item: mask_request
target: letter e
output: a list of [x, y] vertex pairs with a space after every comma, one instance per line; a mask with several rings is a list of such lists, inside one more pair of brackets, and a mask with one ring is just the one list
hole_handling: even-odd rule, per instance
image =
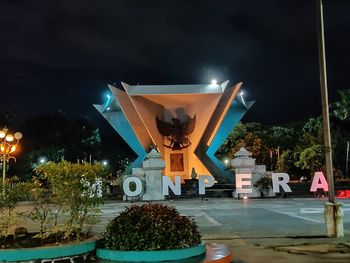
[[[252, 193], [251, 182], [251, 174], [236, 174], [236, 191], [237, 193], [241, 193], [245, 194], [248, 193]], [[243, 186], [250, 186], [250, 188], [243, 188]], [[247, 180], [242, 180], [245, 179]]]

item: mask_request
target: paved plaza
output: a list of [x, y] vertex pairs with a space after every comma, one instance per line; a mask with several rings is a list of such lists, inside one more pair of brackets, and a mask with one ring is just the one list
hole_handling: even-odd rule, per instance
[[[208, 242], [226, 244], [234, 254], [234, 263], [263, 263], [267, 262], [284, 263], [290, 262], [307, 263], [334, 263], [350, 262], [350, 254], [337, 251], [327, 251], [327, 247], [333, 244], [337, 247], [340, 243], [350, 247], [350, 199], [338, 200], [344, 203], [344, 220], [345, 238], [325, 238], [325, 226], [323, 216], [323, 205], [326, 199], [299, 198], [273, 199], [261, 199], [237, 200], [230, 198], [211, 198], [206, 201], [198, 199], [168, 201], [160, 202], [168, 205], [175, 206], [182, 214], [195, 217], [204, 239]], [[119, 202], [112, 202], [102, 207], [103, 215], [102, 220], [95, 228], [95, 232], [102, 233], [106, 222], [132, 204]], [[304, 243], [310, 245], [309, 250], [295, 253], [287, 248], [286, 252], [281, 252], [280, 248], [292, 246], [292, 248], [300, 249]]]
[[[160, 202], [169, 205], [174, 206], [179, 210], [181, 214], [194, 217], [198, 224], [203, 236], [208, 237], [217, 236], [231, 238], [237, 237], [242, 238], [300, 237], [317, 236], [321, 236], [325, 234], [325, 226], [323, 216], [323, 205], [326, 199], [308, 198], [265, 199], [237, 200], [230, 198], [211, 198], [207, 200], [195, 199], [168, 201]], [[103, 216], [101, 221], [93, 230], [97, 233], [103, 233], [105, 226], [109, 220], [132, 204], [124, 202], [110, 202], [102, 207]], [[350, 234], [350, 200], [343, 199], [338, 201], [344, 202], [344, 228], [346, 234]]]
[[[344, 203], [344, 220], [345, 238], [325, 238], [325, 225], [323, 219], [323, 205], [326, 199], [307, 198], [261, 199], [238, 200], [230, 198], [211, 198], [207, 200], [193, 199], [166, 201], [159, 202], [177, 207], [181, 214], [194, 217], [198, 224], [204, 240], [211, 243], [221, 243], [227, 245], [234, 254], [234, 263], [247, 263], [272, 262], [281, 263], [292, 262], [305, 263], [350, 262], [350, 253], [337, 251], [326, 252], [327, 246], [343, 244], [350, 249], [350, 200], [346, 199], [338, 200]], [[110, 220], [133, 204], [128, 202], [110, 201], [102, 207], [103, 214], [100, 222], [93, 229], [95, 234], [102, 235], [106, 226]], [[294, 246], [298, 249], [305, 244], [311, 245], [311, 252], [294, 253], [287, 248], [287, 252], [281, 252], [280, 248]], [[27, 221], [27, 227], [31, 230], [38, 230], [37, 226]], [[28, 204], [22, 204], [21, 211], [29, 208]], [[200, 261], [192, 260], [191, 263]], [[136, 202], [135, 204], [144, 204]]]

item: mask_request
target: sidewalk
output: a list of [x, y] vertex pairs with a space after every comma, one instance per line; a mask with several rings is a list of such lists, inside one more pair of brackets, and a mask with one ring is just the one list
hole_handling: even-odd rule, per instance
[[219, 243], [228, 246], [234, 254], [234, 263], [264, 263], [269, 262], [284, 263], [288, 262], [309, 263], [319, 263], [350, 262], [350, 236], [348, 235], [342, 238], [313, 237], [303, 238], [278, 238], [245, 238], [233, 236], [203, 236], [203, 239], [211, 243]]

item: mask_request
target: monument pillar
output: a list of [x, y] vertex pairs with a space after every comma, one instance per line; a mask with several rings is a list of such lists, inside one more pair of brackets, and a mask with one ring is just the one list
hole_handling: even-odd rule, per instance
[[163, 176], [162, 172], [165, 166], [165, 162], [161, 159], [161, 155], [156, 149], [152, 149], [147, 155], [145, 161], [143, 161], [143, 168], [145, 175], [145, 192], [142, 197], [142, 201], [163, 200], [165, 199], [162, 190], [162, 184]]

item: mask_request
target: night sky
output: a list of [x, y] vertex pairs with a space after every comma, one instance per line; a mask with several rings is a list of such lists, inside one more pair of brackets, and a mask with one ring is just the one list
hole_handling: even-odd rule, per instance
[[[16, 114], [15, 119], [21, 120], [39, 113], [51, 112], [60, 107], [70, 116], [86, 115], [99, 124], [104, 121], [91, 104], [103, 103], [103, 95], [107, 90], [107, 84], [126, 82], [130, 84], [186, 84], [209, 83], [213, 77], [220, 82], [228, 80], [233, 84], [242, 80], [246, 99], [257, 101], [244, 120], [273, 124], [302, 120], [321, 113], [317, 36], [316, 0], [234, 0], [206, 1], [178, 0], [140, 1], [126, 0], [94, 1], [82, 0], [38, 1], [2, 0], [0, 4], [0, 83], [1, 87], [0, 108], [8, 109]], [[330, 102], [335, 100], [337, 89], [349, 89], [350, 34], [350, 0], [325, 0], [325, 22]]]

